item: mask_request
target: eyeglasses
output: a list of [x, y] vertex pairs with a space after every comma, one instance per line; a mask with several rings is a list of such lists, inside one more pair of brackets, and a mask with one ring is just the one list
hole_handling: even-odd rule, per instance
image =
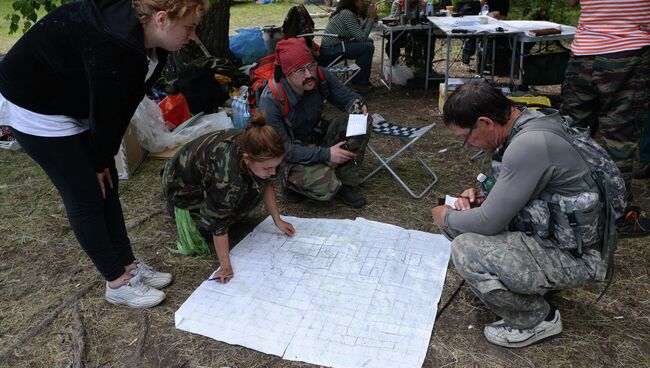
[[301, 77], [303, 77], [307, 71], [308, 69], [311, 73], [317, 66], [317, 62], [313, 62], [292, 72], [290, 75], [295, 75]]
[[476, 122], [470, 129], [470, 130], [466, 136], [461, 144], [461, 147], [465, 147], [472, 134], [474, 129], [475, 129], [476, 125]]

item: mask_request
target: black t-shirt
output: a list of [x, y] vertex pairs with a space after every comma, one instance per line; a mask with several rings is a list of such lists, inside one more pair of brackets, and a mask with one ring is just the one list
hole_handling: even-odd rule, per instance
[[489, 10], [490, 12], [497, 11], [499, 12], [501, 16], [507, 16], [509, 11], [509, 0], [486, 0], [486, 4], [488, 4]]

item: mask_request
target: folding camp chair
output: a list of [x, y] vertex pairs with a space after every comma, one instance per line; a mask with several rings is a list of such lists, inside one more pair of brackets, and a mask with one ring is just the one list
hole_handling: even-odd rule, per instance
[[338, 34], [318, 33], [307, 33], [296, 36], [299, 37], [304, 37], [308, 38], [319, 37], [335, 37], [341, 41], [342, 51], [334, 60], [324, 67], [324, 69], [338, 77], [344, 85], [348, 84], [355, 75], [360, 72], [361, 68], [356, 63], [348, 64], [348, 61], [345, 57], [345, 43]]
[[[372, 114], [373, 121], [372, 126], [373, 132], [379, 134], [398, 140], [404, 145], [394, 153], [385, 159], [368, 143], [367, 148], [380, 162], [368, 175], [361, 180], [361, 184], [376, 174], [382, 169], [388, 170], [391, 174], [410, 195], [417, 199], [422, 198], [433, 186], [437, 182], [438, 178], [434, 171], [417, 153], [412, 147], [417, 141], [436, 125], [435, 123], [419, 128], [405, 127], [386, 121], [380, 114]], [[403, 153], [408, 151], [421, 164], [424, 169], [430, 176], [432, 180], [424, 190], [417, 194], [406, 184], [390, 165], [391, 162]]]

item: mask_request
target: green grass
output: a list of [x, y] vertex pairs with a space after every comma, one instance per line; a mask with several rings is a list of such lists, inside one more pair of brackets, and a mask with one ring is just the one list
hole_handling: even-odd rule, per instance
[[0, 0], [0, 53], [6, 53], [8, 50], [16, 41], [20, 37], [20, 33], [16, 33], [9, 35], [9, 29], [10, 21], [5, 19], [5, 15], [13, 13], [12, 4], [13, 0]]
[[[282, 1], [271, 4], [262, 5], [254, 2], [239, 2], [235, 3], [231, 6], [230, 29], [230, 33], [234, 34], [236, 29], [241, 28], [262, 27], [268, 25], [272, 25], [281, 26], [288, 11], [295, 4], [289, 1]], [[324, 10], [314, 5], [308, 5], [306, 8], [312, 16], [320, 13], [324, 13]], [[314, 21], [317, 27], [321, 28], [325, 26], [328, 18], [318, 18], [314, 17]]]

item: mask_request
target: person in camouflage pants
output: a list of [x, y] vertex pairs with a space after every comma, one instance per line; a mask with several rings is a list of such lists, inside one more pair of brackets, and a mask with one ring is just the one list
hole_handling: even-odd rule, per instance
[[622, 173], [629, 192], [631, 188], [634, 155], [641, 135], [650, 100], [650, 46], [632, 53], [632, 55], [609, 55], [572, 57], [567, 67], [561, 96], [563, 101], [561, 112], [574, 118], [574, 126], [589, 127], [593, 137], [599, 130], [604, 140], [606, 149], [617, 164]]
[[[282, 140], [273, 127], [264, 124], [264, 116], [258, 115], [253, 117], [245, 130], [234, 129], [209, 133], [188, 143], [166, 163], [162, 173], [162, 185], [169, 214], [176, 219], [179, 235], [197, 232], [206, 237], [211, 237], [219, 262], [219, 268], [213, 276], [218, 282], [224, 283], [229, 281], [234, 275], [229, 256], [229, 244], [228, 231], [231, 225], [243, 219], [263, 201], [277, 227], [287, 235], [293, 235], [295, 231], [292, 225], [282, 220], [279, 215], [273, 183], [276, 173], [276, 167], [281, 163], [284, 152], [284, 148]], [[187, 228], [180, 219], [190, 217], [194, 225]], [[194, 238], [198, 242], [203, 241], [199, 236]]]
[[284, 159], [285, 166], [283, 178], [284, 194], [289, 201], [299, 201], [306, 197], [320, 201], [325, 201], [335, 198], [352, 207], [361, 208], [366, 204], [365, 198], [357, 192], [360, 168], [370, 133], [370, 128], [365, 135], [350, 138], [346, 137], [347, 119], [335, 119], [328, 123], [322, 116], [325, 99], [341, 111], [367, 114], [367, 108], [362, 97], [343, 85], [337, 78], [318, 66], [303, 38], [281, 40], [276, 46], [276, 77], [279, 73], [282, 77], [271, 80], [261, 93], [258, 109], [266, 114], [268, 123], [277, 129], [284, 141], [286, 152]]
[[[592, 234], [593, 223], [604, 224], [605, 213], [601, 209], [605, 202], [596, 183], [585, 180], [593, 174], [588, 162], [558, 130], [562, 131], [562, 117], [555, 111], [533, 111], [513, 106], [500, 90], [485, 82], [472, 82], [459, 87], [445, 103], [443, 120], [462, 145], [493, 152], [493, 159], [500, 162], [491, 173], [497, 181], [486, 194], [475, 188], [467, 189], [460, 194], [453, 208], [445, 205], [434, 207], [431, 212], [435, 223], [452, 241], [452, 260], [457, 271], [489, 309], [503, 319], [485, 326], [484, 335], [489, 342], [506, 347], [524, 347], [561, 333], [563, 329], [559, 310], [546, 299], [546, 292], [580, 286], [592, 281], [603, 281], [607, 273], [603, 253], [604, 226], [596, 227], [597, 231]], [[549, 202], [560, 197], [575, 198], [575, 204], [588, 203], [594, 214], [587, 222], [586, 210], [579, 213], [581, 220], [576, 220], [581, 242], [576, 239], [569, 245], [567, 235], [575, 234], [572, 228], [563, 227], [561, 221], [577, 214], [562, 212], [560, 202]], [[592, 159], [596, 162], [607, 161], [616, 185], [617, 198], [624, 203], [624, 183], [616, 167], [604, 150], [599, 150]], [[598, 147], [590, 138], [584, 137], [594, 146]], [[582, 236], [583, 230], [592, 236]]]
[[346, 140], [346, 149], [352, 152], [359, 152], [355, 158], [341, 165], [332, 165], [328, 163], [319, 163], [310, 165], [292, 164], [286, 164], [283, 172], [287, 188], [310, 198], [321, 201], [328, 200], [334, 197], [342, 185], [354, 187], [359, 185], [359, 176], [360, 164], [363, 160], [370, 130], [370, 118], [368, 122], [367, 135], [365, 136], [346, 139], [345, 135], [347, 124], [347, 118], [339, 117], [329, 122], [321, 120], [320, 125], [328, 125], [325, 134], [321, 140], [315, 144], [321, 147], [329, 147]]
[[561, 113], [572, 117], [576, 126], [589, 128], [593, 137], [600, 130], [606, 149], [619, 168], [625, 180], [630, 208], [617, 226], [620, 237], [634, 237], [650, 235], [650, 219], [643, 216], [632, 204], [633, 162], [650, 101], [650, 26], [647, 22], [647, 15], [650, 10], [648, 0], [630, 0], [624, 6], [595, 0], [566, 0], [573, 6], [580, 2], [581, 12], [575, 38], [571, 46], [571, 56], [566, 70], [561, 92]]

